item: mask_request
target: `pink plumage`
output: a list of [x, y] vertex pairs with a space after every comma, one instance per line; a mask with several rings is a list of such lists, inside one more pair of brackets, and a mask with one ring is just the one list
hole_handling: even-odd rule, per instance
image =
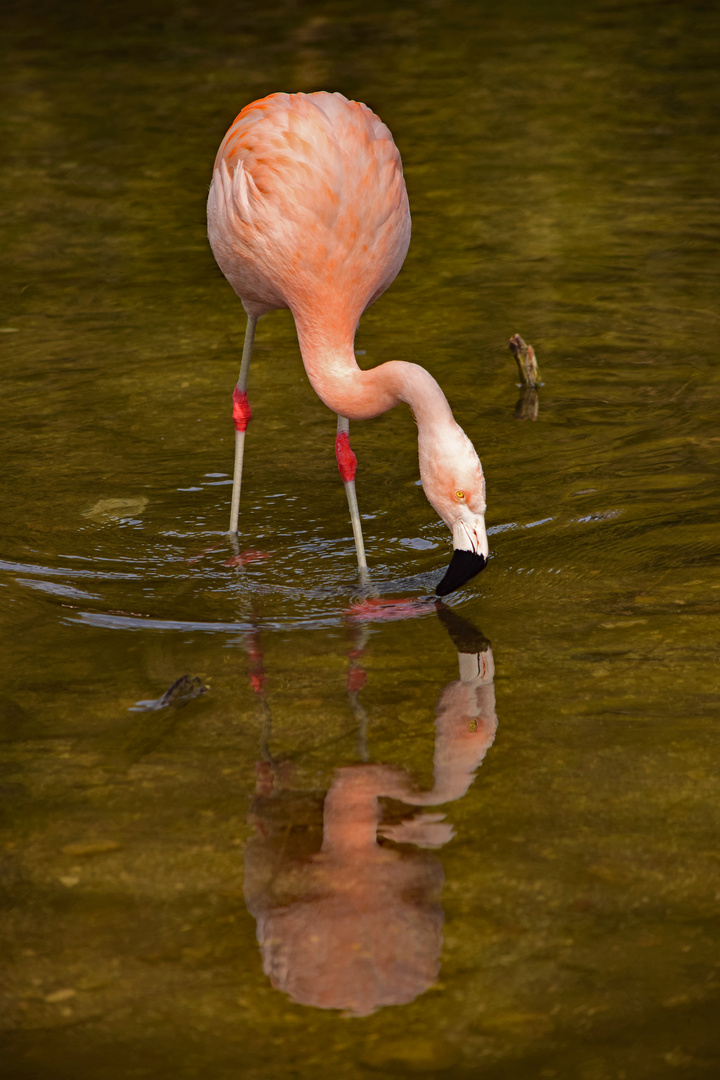
[[261, 314], [273, 308], [288, 307], [296, 317], [310, 318], [322, 303], [324, 329], [329, 333], [353, 334], [363, 310], [391, 284], [401, 267], [410, 242], [410, 215], [399, 153], [386, 126], [364, 105], [347, 101], [342, 95], [323, 92], [309, 95], [276, 94], [246, 107], [233, 122], [219, 149], [214, 166], [222, 180], [209, 217], [210, 240], [219, 265], [249, 310]]

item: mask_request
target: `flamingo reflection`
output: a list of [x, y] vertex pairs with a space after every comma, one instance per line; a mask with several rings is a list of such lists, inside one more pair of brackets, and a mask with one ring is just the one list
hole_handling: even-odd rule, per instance
[[[429, 852], [449, 842], [454, 833], [444, 814], [416, 808], [435, 807], [463, 797], [495, 736], [497, 724], [493, 683], [494, 667], [490, 644], [477, 630], [450, 610], [438, 604], [438, 613], [458, 649], [460, 676], [444, 688], [437, 703], [432, 789], [421, 790], [406, 769], [367, 763], [337, 768], [326, 795], [294, 791], [291, 765], [273, 761], [266, 745], [266, 759], [258, 767], [258, 781], [251, 812], [256, 832], [245, 853], [245, 900], [256, 920], [264, 970], [274, 987], [288, 994], [295, 1002], [363, 1017], [385, 1005], [409, 1003], [431, 986], [439, 974], [443, 916], [440, 900], [444, 874], [439, 859]], [[367, 638], [367, 622], [352, 623], [348, 695], [360, 729], [360, 757], [366, 759], [365, 735], [366, 715], [357, 697], [365, 675], [360, 663]], [[258, 678], [261, 652], [256, 634], [250, 642], [253, 684], [268, 717], [263, 680]], [[379, 800], [393, 800], [391, 810]]]

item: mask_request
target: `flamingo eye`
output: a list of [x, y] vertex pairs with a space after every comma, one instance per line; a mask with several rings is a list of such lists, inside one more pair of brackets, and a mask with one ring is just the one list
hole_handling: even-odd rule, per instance
[[463, 501], [465, 499], [465, 495], [464, 491], [460, 490], [456, 490], [458, 491], [455, 491], [455, 496], [459, 501]]

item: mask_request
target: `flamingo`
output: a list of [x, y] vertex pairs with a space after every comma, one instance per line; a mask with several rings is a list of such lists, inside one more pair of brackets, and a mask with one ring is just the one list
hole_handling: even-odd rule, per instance
[[388, 127], [365, 105], [336, 93], [276, 93], [247, 105], [230, 125], [217, 153], [208, 200], [208, 235], [217, 264], [243, 303], [248, 318], [238, 381], [233, 394], [235, 454], [230, 533], [237, 535], [245, 435], [252, 413], [247, 398], [248, 373], [257, 319], [270, 310], [289, 308], [294, 318], [303, 362], [312, 387], [326, 406], [337, 414], [336, 457], [346, 491], [361, 578], [367, 580], [367, 566], [355, 488], [356, 457], [349, 444], [349, 422], [377, 417], [403, 401], [412, 409], [418, 428], [418, 451], [421, 482], [428, 500], [452, 532], [454, 553], [446, 574], [435, 590], [439, 596], [454, 591], [484, 568], [490, 555], [484, 520], [486, 502], [483, 469], [472, 443], [455, 420], [439, 384], [421, 365], [392, 360], [367, 371], [358, 368], [353, 341], [361, 314], [390, 286], [402, 266], [410, 241], [410, 215], [400, 156]]

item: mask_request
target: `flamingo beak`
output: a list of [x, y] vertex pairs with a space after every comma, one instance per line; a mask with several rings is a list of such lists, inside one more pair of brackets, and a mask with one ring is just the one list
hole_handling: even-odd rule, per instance
[[489, 547], [483, 516], [478, 516], [468, 520], [458, 520], [453, 527], [453, 541], [454, 553], [446, 573], [436, 588], [436, 595], [444, 596], [459, 588], [483, 570], [487, 564], [489, 553]]

